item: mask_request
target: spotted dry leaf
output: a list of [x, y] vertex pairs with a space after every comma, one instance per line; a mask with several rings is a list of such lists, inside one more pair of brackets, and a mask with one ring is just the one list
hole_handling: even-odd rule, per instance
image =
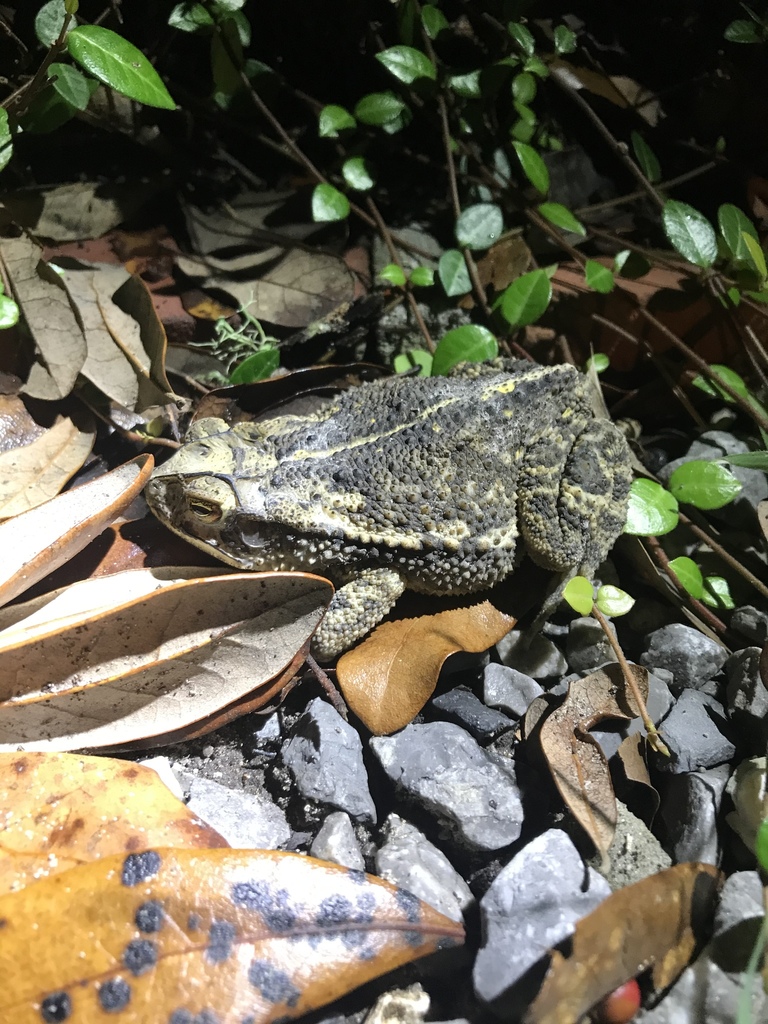
[[379, 879], [296, 854], [262, 851], [158, 849], [107, 858], [40, 881], [19, 893], [0, 898], [0, 965], [5, 981], [0, 991], [0, 1020], [23, 1024], [93, 1024], [98, 1021], [132, 1024], [211, 1022], [222, 1024], [261, 1024], [297, 1016], [326, 1004], [367, 981], [426, 954], [463, 942], [463, 928], [409, 894]]

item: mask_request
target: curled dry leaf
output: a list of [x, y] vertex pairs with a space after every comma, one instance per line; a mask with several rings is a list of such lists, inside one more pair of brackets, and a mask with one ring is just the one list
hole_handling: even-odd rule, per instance
[[7, 603], [60, 566], [102, 532], [143, 489], [155, 464], [151, 456], [143, 455], [101, 477], [58, 496], [0, 525], [0, 549], [3, 557], [0, 572], [0, 605]]
[[579, 921], [568, 943], [568, 955], [552, 950], [550, 965], [542, 986], [525, 1019], [527, 1024], [574, 1024], [604, 996], [649, 967], [654, 988], [659, 992], [670, 985], [689, 962], [696, 949], [706, 937], [724, 875], [714, 866], [698, 863], [686, 863], [674, 866], [615, 892], [590, 914]]
[[[0, 621], [7, 625], [0, 635], [0, 750], [63, 750], [124, 745], [171, 734], [215, 716], [218, 725], [222, 709], [239, 704], [245, 695], [260, 691], [241, 713], [269, 700], [286, 681], [282, 674], [310, 639], [332, 595], [330, 582], [304, 573], [238, 573], [180, 580], [180, 570], [136, 570], [88, 581], [2, 612]], [[202, 571], [195, 567], [189, 574], [200, 577]]]
[[349, 707], [374, 735], [388, 734], [404, 727], [416, 716], [433, 692], [442, 666], [448, 656], [458, 651], [481, 652], [492, 646], [514, 627], [516, 619], [501, 612], [487, 601], [469, 607], [441, 612], [433, 615], [384, 623], [367, 639], [339, 660], [337, 668], [338, 682]]
[[0, 1019], [18, 1024], [40, 1024], [41, 1019], [79, 1024], [108, 1019], [127, 1024], [151, 1024], [173, 1020], [263, 1023], [299, 1016], [396, 967], [463, 939], [463, 929], [407, 892], [375, 878], [296, 854], [261, 851], [155, 849], [107, 858], [46, 879], [21, 892], [0, 898], [0, 967], [6, 980], [0, 992]]
[[[597, 740], [587, 731], [605, 718], [631, 719], [640, 715], [631, 694], [627, 691], [620, 666], [614, 663], [570, 684], [566, 700], [545, 719], [539, 733], [541, 748], [556, 785], [566, 805], [603, 856], [611, 844], [616, 824], [616, 803], [607, 760]], [[630, 665], [643, 698], [648, 696], [647, 670]]]
[[229, 845], [213, 828], [198, 819], [172, 794], [153, 769], [131, 762], [70, 754], [2, 753], [0, 757], [0, 805], [6, 809], [0, 824], [0, 894], [14, 892], [42, 878], [113, 854], [138, 852], [152, 846], [187, 848], [220, 848]]

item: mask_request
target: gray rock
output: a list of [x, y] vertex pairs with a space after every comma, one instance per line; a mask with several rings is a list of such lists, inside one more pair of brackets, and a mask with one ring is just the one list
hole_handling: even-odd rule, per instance
[[472, 692], [464, 687], [457, 687], [433, 699], [431, 707], [445, 717], [466, 729], [479, 741], [489, 742], [506, 730], [512, 728], [514, 724], [508, 716], [485, 706]]
[[662, 737], [673, 755], [672, 761], [658, 759], [658, 768], [675, 773], [696, 771], [711, 768], [731, 760], [735, 753], [735, 746], [720, 729], [726, 726], [723, 706], [707, 694], [688, 689], [683, 691], [671, 712], [664, 721], [661, 729]]
[[[573, 671], [584, 674], [608, 662], [617, 660], [614, 652], [600, 624], [591, 617], [582, 617], [571, 620], [566, 650], [568, 664]], [[608, 623], [615, 637], [616, 631], [614, 623]]]
[[316, 698], [307, 705], [305, 712], [296, 723], [291, 738], [282, 746], [281, 757], [293, 773], [297, 786], [304, 797], [331, 805], [345, 811], [356, 820], [376, 821], [376, 809], [368, 787], [367, 775], [363, 762], [361, 741], [358, 732], [341, 718], [333, 707], [320, 698]]
[[538, 680], [555, 678], [564, 674], [569, 670], [564, 656], [551, 640], [540, 634], [533, 637], [514, 629], [496, 645], [502, 662], [507, 665]]
[[485, 668], [483, 682], [484, 701], [488, 706], [499, 709], [516, 719], [523, 717], [534, 699], [546, 691], [530, 676], [504, 665], [492, 663]]
[[370, 746], [389, 778], [446, 826], [459, 843], [474, 849], [495, 850], [514, 842], [519, 836], [522, 824], [523, 810], [512, 764], [503, 767], [479, 746], [466, 731], [453, 724], [436, 722], [427, 724], [411, 724], [396, 736], [371, 738]]
[[642, 820], [635, 816], [621, 801], [617, 800], [617, 821], [615, 834], [608, 851], [604, 867], [594, 862], [595, 867], [606, 880], [614, 891], [637, 882], [671, 866], [671, 859], [659, 842]]
[[330, 861], [351, 869], [364, 870], [365, 864], [350, 818], [345, 812], [337, 811], [327, 815], [310, 848], [311, 855], [319, 859]]
[[717, 643], [693, 628], [679, 623], [674, 623], [654, 631], [648, 638], [648, 649], [641, 657], [641, 663], [650, 668], [663, 668], [672, 672], [674, 679], [671, 689], [676, 694], [687, 688], [698, 689], [720, 671], [728, 656], [727, 651]]
[[231, 789], [214, 781], [174, 769], [189, 794], [188, 807], [220, 833], [234, 849], [278, 849], [287, 847], [291, 838], [291, 830], [281, 809], [264, 794], [253, 794]]
[[751, 747], [764, 745], [766, 732], [766, 716], [768, 712], [768, 692], [761, 678], [759, 667], [761, 652], [760, 647], [748, 647], [734, 653], [725, 664], [727, 683], [726, 689], [727, 705], [737, 735], [744, 738]]
[[660, 812], [667, 829], [666, 847], [676, 863], [692, 861], [714, 864], [719, 863], [720, 848], [718, 818], [723, 795], [730, 772], [730, 766], [726, 764], [703, 771], [678, 774], [672, 777], [665, 787]]
[[518, 1019], [512, 1001], [504, 995], [551, 947], [572, 933], [574, 922], [592, 910], [610, 894], [609, 884], [592, 869], [586, 866], [569, 837], [559, 829], [550, 829], [525, 846], [501, 871], [480, 901], [484, 940], [475, 962], [473, 977], [475, 992], [480, 1000], [497, 1008], [507, 1020]]
[[768, 640], [768, 613], [749, 605], [744, 605], [733, 612], [730, 624], [733, 629], [741, 633], [756, 645], [763, 646]]
[[464, 880], [453, 867], [447, 857], [416, 828], [393, 813], [385, 824], [386, 841], [376, 853], [376, 871], [378, 875], [412, 893], [453, 920], [462, 921], [462, 912], [473, 902], [472, 893]]

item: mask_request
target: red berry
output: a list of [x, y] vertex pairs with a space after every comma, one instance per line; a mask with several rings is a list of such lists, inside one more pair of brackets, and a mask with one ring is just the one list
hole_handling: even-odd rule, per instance
[[641, 1005], [641, 995], [639, 985], [635, 979], [630, 979], [604, 998], [601, 1003], [597, 1006], [595, 1015], [599, 1024], [629, 1024]]

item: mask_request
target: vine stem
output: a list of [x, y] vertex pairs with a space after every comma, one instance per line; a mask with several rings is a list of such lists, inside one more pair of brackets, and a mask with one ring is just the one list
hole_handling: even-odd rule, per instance
[[610, 628], [608, 621], [593, 601], [592, 615], [599, 623], [615, 655], [620, 666], [627, 686], [635, 701], [647, 733], [649, 743], [654, 750], [666, 757], [671, 758], [671, 753], [661, 737], [648, 712], [646, 704], [635, 679], [631, 668], [618, 641]]
[[43, 87], [48, 69], [60, 52], [65, 49], [67, 31], [73, 15], [66, 12], [58, 38], [50, 46], [35, 74], [29, 83], [19, 91], [15, 93], [3, 104], [8, 113], [12, 113], [16, 118], [20, 117], [28, 108], [32, 100]]
[[691, 605], [699, 617], [706, 622], [714, 630], [722, 635], [727, 632], [727, 626], [699, 600], [695, 598], [687, 592], [671, 565], [668, 557], [657, 537], [650, 535], [644, 538], [648, 544], [656, 560], [664, 572], [671, 580], [681, 597]]
[[714, 538], [690, 519], [683, 512], [679, 511], [679, 519], [690, 531], [707, 545], [718, 556], [745, 579], [763, 596], [768, 598], [768, 588], [761, 580], [717, 542]]

